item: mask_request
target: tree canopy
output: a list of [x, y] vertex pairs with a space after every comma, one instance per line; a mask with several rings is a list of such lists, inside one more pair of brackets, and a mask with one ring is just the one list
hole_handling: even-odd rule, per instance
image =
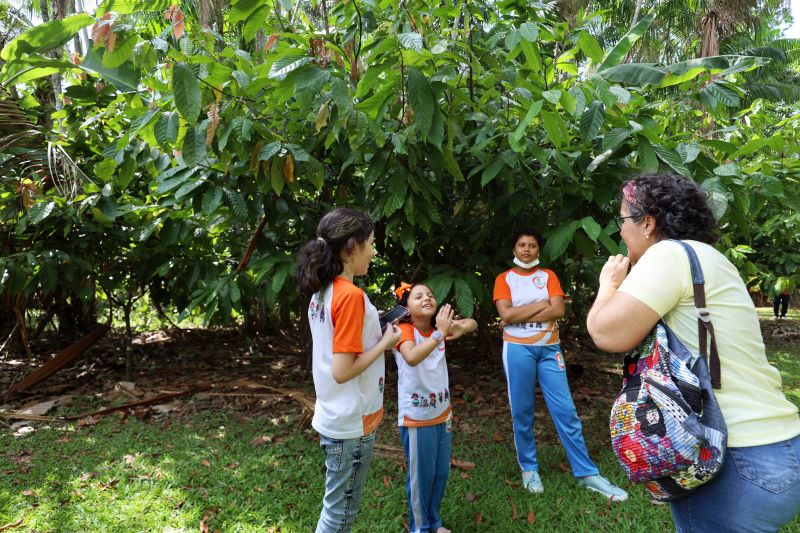
[[[264, 324], [267, 317], [288, 322], [299, 307], [291, 276], [295, 253], [327, 209], [345, 205], [367, 210], [377, 223], [379, 257], [369, 278], [380, 295], [401, 280], [427, 280], [439, 301], [450, 300], [463, 315], [491, 314], [491, 284], [511, 256], [510, 234], [516, 226], [536, 226], [547, 238], [542, 260], [559, 272], [579, 314], [607, 255], [623, 251], [615, 222], [619, 184], [633, 174], [661, 169], [692, 177], [707, 191], [722, 231], [721, 248], [741, 270], [749, 287], [767, 292], [797, 279], [800, 208], [796, 44], [773, 29], [786, 16], [781, 3], [754, 1], [726, 18], [722, 28], [681, 17], [691, 11], [681, 3], [656, 3], [592, 2], [591, 11], [571, 2], [375, 0], [185, 2], [105, 0], [93, 14], [54, 9], [51, 21], [18, 29], [2, 50], [0, 134], [0, 225], [0, 292], [6, 300], [59, 315], [62, 324], [74, 324], [76, 308], [94, 317], [97, 298], [125, 307], [146, 294], [158, 308], [203, 316], [206, 323]], [[704, 42], [713, 37], [720, 53], [704, 55]], [[83, 31], [91, 37], [84, 51], [77, 36]], [[704, 15], [720, 18], [723, 2]]]

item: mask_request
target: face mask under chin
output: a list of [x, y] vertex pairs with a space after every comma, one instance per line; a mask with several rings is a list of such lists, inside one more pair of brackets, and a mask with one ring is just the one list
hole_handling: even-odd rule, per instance
[[532, 268], [538, 265], [539, 261], [538, 257], [532, 261], [528, 263], [526, 263], [522, 261], [515, 256], [514, 257], [513, 261], [515, 265], [519, 266], [521, 268]]

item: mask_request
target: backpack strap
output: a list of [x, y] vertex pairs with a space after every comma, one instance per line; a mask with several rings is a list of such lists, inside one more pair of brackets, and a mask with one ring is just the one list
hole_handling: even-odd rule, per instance
[[721, 378], [720, 361], [716, 343], [714, 330], [706, 304], [703, 272], [698, 258], [692, 247], [685, 242], [672, 239], [682, 245], [688, 257], [691, 270], [695, 306], [698, 314], [699, 355], [704, 358], [708, 358], [708, 339], [710, 335], [710, 346], [709, 368], [711, 384], [714, 389], [721, 389]]

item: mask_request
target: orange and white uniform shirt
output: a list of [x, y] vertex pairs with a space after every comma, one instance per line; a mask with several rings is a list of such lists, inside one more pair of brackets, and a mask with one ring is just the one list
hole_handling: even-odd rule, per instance
[[327, 287], [312, 296], [309, 306], [308, 315], [313, 340], [312, 361], [316, 400], [315, 411], [311, 426], [318, 432], [332, 439], [348, 439], [360, 437], [375, 430], [383, 418], [383, 397], [385, 373], [385, 361], [382, 353], [362, 374], [340, 385], [333, 379], [332, 368], [334, 353], [354, 353], [358, 356], [378, 343], [382, 336], [378, 313], [364, 292], [347, 279], [338, 276]]
[[[537, 268], [529, 273], [523, 273], [513, 268], [498, 275], [494, 283], [493, 299], [495, 303], [501, 299], [510, 301], [512, 306], [516, 307], [532, 303], [541, 300], [547, 300], [556, 296], [566, 296], [555, 273], [549, 269]], [[530, 345], [550, 345], [559, 343], [559, 334], [557, 321], [532, 322], [513, 324], [507, 324], [504, 328], [503, 340], [510, 343]]]
[[449, 379], [445, 354], [445, 344], [444, 340], [424, 359], [417, 366], [409, 366], [398, 349], [401, 344], [410, 340], [417, 346], [428, 339], [433, 330], [426, 335], [422, 333], [410, 323], [400, 323], [399, 327], [401, 331], [401, 338], [393, 350], [398, 368], [398, 426], [415, 427], [431, 426], [447, 422], [451, 419], [452, 414], [450, 402]]

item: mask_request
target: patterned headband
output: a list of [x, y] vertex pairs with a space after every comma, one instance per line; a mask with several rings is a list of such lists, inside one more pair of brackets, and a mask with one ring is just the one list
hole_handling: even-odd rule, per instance
[[394, 291], [398, 299], [402, 299], [402, 298], [405, 294], [411, 290], [412, 286], [411, 284], [405, 282], [401, 282], [399, 287]]
[[637, 207], [636, 203], [635, 192], [635, 187], [632, 181], [628, 181], [623, 187], [622, 191], [624, 199], [632, 206]]

